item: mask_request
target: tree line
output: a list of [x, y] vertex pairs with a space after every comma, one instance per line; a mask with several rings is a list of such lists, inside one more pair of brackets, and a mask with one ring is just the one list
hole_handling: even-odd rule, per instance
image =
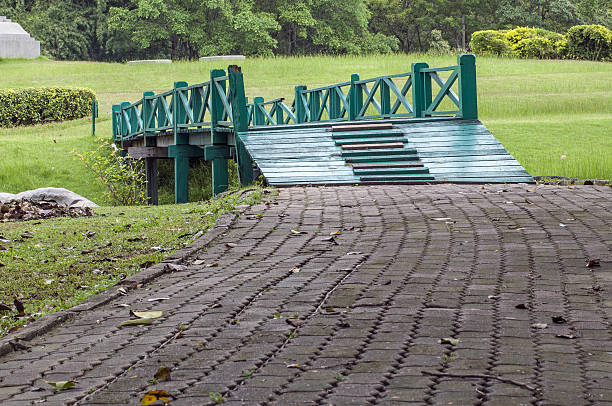
[[226, 54], [260, 55], [357, 54], [396, 52], [425, 52], [443, 42], [460, 49], [468, 48], [471, 32], [488, 29], [507, 29], [525, 25], [563, 33], [576, 24], [599, 24], [612, 27], [612, 3], [608, 0], [0, 0], [0, 13], [18, 22], [40, 42], [44, 54], [57, 59], [68, 60], [120, 61], [143, 58], [193, 59], [202, 56]]

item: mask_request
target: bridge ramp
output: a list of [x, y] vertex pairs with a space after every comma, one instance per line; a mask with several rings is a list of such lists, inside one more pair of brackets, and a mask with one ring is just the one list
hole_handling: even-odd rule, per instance
[[444, 119], [433, 121], [429, 119], [386, 122], [326, 124], [317, 126], [257, 127], [241, 136], [248, 151], [270, 185], [283, 186], [306, 184], [426, 183], [450, 182], [455, 183], [533, 183], [533, 179], [493, 136], [483, 124], [476, 120]]

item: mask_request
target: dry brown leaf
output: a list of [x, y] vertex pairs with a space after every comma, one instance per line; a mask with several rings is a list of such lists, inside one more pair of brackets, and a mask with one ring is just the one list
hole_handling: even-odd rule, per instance
[[167, 381], [171, 380], [171, 368], [162, 366], [157, 371], [153, 377], [159, 381]]

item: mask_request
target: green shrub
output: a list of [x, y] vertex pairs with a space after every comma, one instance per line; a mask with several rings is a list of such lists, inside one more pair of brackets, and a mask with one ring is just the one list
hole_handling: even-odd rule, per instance
[[472, 34], [470, 44], [471, 52], [481, 55], [508, 56], [512, 54], [512, 49], [504, 31], [488, 30], [483, 31], [477, 31]]
[[0, 89], [0, 127], [9, 127], [75, 119], [86, 116], [91, 113], [91, 103], [97, 99], [95, 94], [92, 90], [83, 88], [71, 88], [49, 87], [45, 88]]
[[597, 61], [612, 59], [612, 31], [601, 25], [578, 25], [570, 28], [568, 32], [567, 45], [567, 53], [569, 58], [580, 59], [585, 59]]
[[524, 58], [534, 58], [545, 59], [558, 58], [562, 56], [562, 51], [557, 47], [562, 46], [566, 36], [562, 34], [540, 28], [522, 27], [518, 27], [507, 32], [506, 37], [511, 45], [515, 55]]
[[440, 30], [435, 29], [431, 31], [431, 39], [429, 43], [430, 48], [429, 49], [429, 53], [437, 55], [451, 54], [451, 48], [448, 42], [444, 39]]

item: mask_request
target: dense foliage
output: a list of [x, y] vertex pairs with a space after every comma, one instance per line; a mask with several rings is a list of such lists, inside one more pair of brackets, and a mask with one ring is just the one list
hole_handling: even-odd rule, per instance
[[[152, 58], [190, 59], [202, 56], [224, 54], [266, 55], [382, 53], [396, 51], [428, 51], [441, 52], [448, 45], [453, 48], [466, 48], [473, 32], [485, 29], [511, 29], [517, 26], [530, 26], [564, 33], [573, 25], [589, 24], [612, 25], [612, 6], [608, 0], [304, 0], [0, 0], [0, 13], [18, 22], [41, 42], [45, 55], [60, 59], [121, 61], [129, 59]], [[547, 58], [556, 42], [548, 38], [552, 45], [537, 36], [522, 43], [523, 54], [532, 54], [541, 45]], [[504, 46], [498, 37], [490, 53], [505, 53]]]
[[569, 28], [568, 36], [540, 28], [518, 27], [512, 30], [486, 30], [473, 33], [470, 44], [471, 50], [477, 54], [503, 56], [515, 56], [523, 58], [556, 59], [566, 58], [575, 59], [583, 59], [599, 61], [612, 59], [612, 31], [600, 25], [580, 25]]
[[45, 88], [0, 89], [0, 127], [9, 127], [21, 125], [27, 125], [80, 118], [90, 114], [92, 102], [97, 100], [93, 90], [81, 88], [43, 87]]

